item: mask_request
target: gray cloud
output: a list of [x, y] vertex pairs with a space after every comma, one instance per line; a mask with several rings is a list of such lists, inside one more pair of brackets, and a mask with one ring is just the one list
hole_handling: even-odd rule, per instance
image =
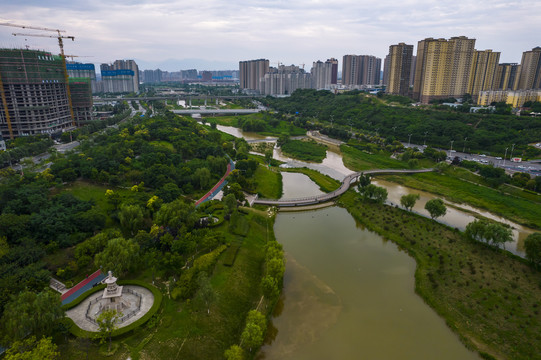
[[[344, 54], [371, 54], [384, 58], [390, 45], [399, 42], [414, 44], [427, 37], [448, 37], [462, 35], [477, 38], [477, 49], [489, 48], [502, 52], [501, 62], [519, 62], [523, 52], [541, 44], [538, 35], [541, 29], [541, 3], [532, 0], [509, 2], [498, 0], [489, 1], [451, 0], [434, 1], [406, 0], [399, 2], [392, 0], [367, 1], [351, 0], [324, 1], [316, 0], [262, 0], [244, 1], [204, 0], [197, 2], [184, 0], [160, 1], [138, 0], [96, 1], [90, 2], [61, 0], [8, 2], [0, 0], [2, 11], [0, 19], [31, 25], [65, 29], [77, 40], [66, 44], [66, 52], [81, 55], [93, 55], [92, 62], [98, 63], [124, 58], [136, 58], [151, 63], [158, 63], [164, 59], [204, 59], [209, 64], [237, 64], [238, 60], [265, 57], [274, 62], [305, 64], [308, 69], [312, 61], [334, 57], [341, 59]], [[20, 29], [0, 27], [0, 46], [30, 46], [57, 52], [55, 39], [29, 38], [12, 38], [11, 33]]]

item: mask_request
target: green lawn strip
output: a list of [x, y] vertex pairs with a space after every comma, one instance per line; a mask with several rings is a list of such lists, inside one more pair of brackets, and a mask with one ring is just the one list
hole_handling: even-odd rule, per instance
[[360, 171], [374, 169], [402, 169], [409, 168], [407, 164], [401, 161], [390, 158], [390, 153], [378, 153], [371, 154], [369, 153], [344, 144], [339, 147], [342, 153], [344, 165], [348, 168], [354, 171]]
[[488, 187], [471, 183], [448, 175], [435, 173], [423, 173], [403, 176], [399, 175], [386, 175], [381, 178], [409, 187], [433, 193], [442, 196], [451, 201], [459, 203], [465, 203], [478, 208], [484, 209], [518, 223], [526, 225], [533, 228], [541, 228], [541, 204], [524, 198], [505, 194], [495, 189]]
[[326, 156], [326, 152], [327, 146], [318, 143], [312, 140], [308, 141], [295, 140], [291, 140], [284, 144], [281, 148], [282, 152], [288, 156], [297, 159], [305, 161], [310, 161], [314, 162], [321, 163]]
[[[164, 305], [163, 318], [170, 318], [171, 327], [163, 328], [158, 327], [156, 333], [140, 353], [142, 359], [222, 359], [224, 351], [232, 345], [240, 342], [239, 338], [245, 324], [246, 315], [248, 311], [255, 308], [261, 296], [259, 286], [263, 270], [262, 265], [265, 257], [264, 248], [266, 237], [266, 219], [251, 212], [247, 216], [250, 226], [249, 231], [237, 253], [233, 266], [224, 266], [224, 260], [227, 255], [227, 251], [222, 254], [217, 263], [211, 278], [211, 283], [216, 295], [210, 306], [210, 314], [207, 314], [207, 308], [197, 300], [197, 293], [193, 300], [182, 302], [177, 302], [164, 297]], [[226, 240], [232, 243], [239, 238], [227, 232], [227, 225], [223, 224], [220, 228], [226, 236]]]
[[358, 201], [358, 195], [350, 190], [340, 198], [339, 203], [346, 208], [358, 222], [404, 249], [416, 260], [415, 290], [446, 322], [451, 329], [456, 332], [467, 346], [482, 353], [487, 353], [497, 358], [529, 359], [538, 358], [541, 353], [541, 273], [528, 266], [525, 261], [505, 251], [491, 248], [481, 243], [468, 241], [457, 231], [426, 218], [393, 207]]
[[306, 175], [319, 186], [321, 191], [326, 192], [331, 192], [339, 188], [341, 184], [340, 182], [334, 179], [315, 170], [310, 169], [306, 168], [281, 168], [280, 171], [285, 172], [292, 172], [301, 173]]
[[280, 172], [271, 170], [267, 166], [261, 165], [257, 167], [257, 168], [254, 174], [254, 179], [257, 185], [256, 190], [260, 197], [271, 199], [277, 199], [281, 197], [282, 191], [282, 177]]

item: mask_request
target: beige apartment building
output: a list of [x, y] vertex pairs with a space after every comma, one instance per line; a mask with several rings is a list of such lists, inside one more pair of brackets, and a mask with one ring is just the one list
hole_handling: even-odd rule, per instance
[[533, 89], [537, 89], [541, 88], [541, 47], [536, 47], [529, 51], [524, 52], [522, 57], [520, 74], [517, 87], [518, 90]]
[[471, 94], [473, 101], [477, 101], [480, 91], [491, 90], [493, 89], [494, 81], [498, 66], [500, 56], [500, 52], [494, 52], [491, 50], [486, 50], [482, 51], [475, 51], [471, 68], [467, 93]]
[[269, 70], [269, 59], [256, 59], [258, 60], [239, 61], [239, 72], [240, 88], [243, 89], [254, 90], [258, 92], [262, 91], [261, 90], [260, 85], [260, 79], [264, 77]]

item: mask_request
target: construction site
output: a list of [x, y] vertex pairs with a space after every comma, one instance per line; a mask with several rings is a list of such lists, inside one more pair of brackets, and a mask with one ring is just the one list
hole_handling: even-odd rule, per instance
[[21, 49], [0, 49], [0, 94], [1, 98], [0, 109], [0, 132], [4, 138], [41, 134], [50, 134], [64, 130], [73, 126], [64, 72], [64, 63], [62, 57], [44, 51]]

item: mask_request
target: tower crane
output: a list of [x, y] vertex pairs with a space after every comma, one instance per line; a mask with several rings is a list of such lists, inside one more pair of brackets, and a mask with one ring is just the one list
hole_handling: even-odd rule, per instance
[[[16, 27], [25, 29], [56, 32], [58, 34], [56, 35], [26, 34], [16, 33], [12, 33], [12, 35], [17, 36], [23, 36], [44, 37], [57, 38], [59, 44], [63, 65], [64, 74], [66, 89], [68, 97], [68, 102], [72, 121], [72, 125], [75, 126], [75, 121], [72, 102], [71, 93], [69, 86], [68, 73], [67, 74], [66, 59], [64, 53], [63, 43], [63, 39], [70, 39], [74, 41], [74, 36], [64, 36], [59, 33], [67, 32], [64, 30], [41, 27], [23, 25], [11, 23], [0, 23], [3, 26]], [[10, 135], [13, 137], [10, 130]]]
[[61, 30], [51, 30], [53, 31], [57, 31], [59, 35], [50, 35], [34, 34], [16, 33], [12, 33], [13, 36], [29, 36], [38, 37], [57, 38], [59, 43], [60, 50], [63, 66], [64, 76], [70, 112], [73, 126], [76, 126], [75, 121], [72, 102], [71, 93], [69, 86], [69, 83], [66, 62], [66, 57], [64, 53], [63, 43], [63, 39], [70, 39], [74, 41], [74, 36], [66, 36], [60, 35]]

